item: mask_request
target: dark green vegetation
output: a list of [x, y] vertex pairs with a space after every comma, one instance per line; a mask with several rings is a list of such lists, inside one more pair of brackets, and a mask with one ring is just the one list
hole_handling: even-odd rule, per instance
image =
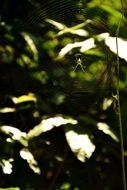
[[[5, 0], [0, 2], [0, 188], [27, 190], [123, 190], [122, 178], [120, 140], [119, 133], [117, 101], [116, 90], [117, 76], [115, 35], [119, 20], [121, 19], [121, 5], [120, 0], [80, 0], [20, 0]], [[125, 147], [125, 163], [127, 159], [127, 81], [127, 22], [125, 13], [125, 17], [121, 24], [118, 42], [119, 42], [120, 74], [120, 93], [124, 143]], [[127, 8], [125, 3], [124, 8], [126, 14]]]

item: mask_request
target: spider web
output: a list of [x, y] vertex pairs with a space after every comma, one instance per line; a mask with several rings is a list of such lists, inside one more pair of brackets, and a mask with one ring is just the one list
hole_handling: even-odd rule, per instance
[[[96, 36], [106, 32], [110, 32], [108, 28], [107, 18], [102, 10], [99, 6], [89, 10], [85, 2], [81, 1], [67, 1], [61, 0], [59, 1], [52, 0], [48, 1], [39, 1], [37, 2], [31, 1], [31, 5], [33, 6], [33, 11], [29, 13], [24, 26], [34, 33], [38, 32], [41, 37], [41, 34], [43, 39], [42, 42], [46, 43], [44, 38], [48, 39], [47, 36], [49, 35], [49, 41], [53, 40], [57, 40], [57, 45], [53, 51], [55, 52], [53, 56], [48, 52], [48, 49], [45, 49], [48, 56], [45, 59], [45, 65], [42, 65], [43, 69], [49, 74], [52, 79], [55, 88], [61, 91], [66, 97], [75, 101], [80, 100], [80, 98], [87, 100], [92, 98], [97, 102], [97, 97], [101, 97], [103, 93], [103, 95], [107, 96], [111, 95], [115, 88], [116, 76], [116, 70], [114, 61], [113, 56], [103, 40], [99, 42], [98, 38], [96, 43]], [[77, 46], [71, 49], [66, 53], [60, 59], [56, 59], [59, 55], [64, 46], [61, 42], [62, 38], [66, 39], [70, 38], [71, 40], [70, 44], [73, 44], [77, 42], [81, 42], [90, 38], [95, 38], [96, 47], [81, 52], [81, 48]], [[83, 36], [78, 34], [73, 34], [73, 32], [64, 31], [64, 26], [66, 30], [74, 27], [85, 22], [84, 27], [77, 29], [83, 32], [83, 30], [88, 32], [88, 36]], [[82, 66], [85, 68], [83, 72], [82, 67], [78, 66], [74, 72], [74, 68], [77, 64], [75, 56], [78, 53], [80, 53], [82, 61]], [[91, 11], [96, 11], [97, 16], [91, 13]], [[53, 33], [51, 36], [48, 32], [52, 29]], [[63, 33], [58, 33], [63, 30]], [[72, 34], [72, 37], [68, 36]]]

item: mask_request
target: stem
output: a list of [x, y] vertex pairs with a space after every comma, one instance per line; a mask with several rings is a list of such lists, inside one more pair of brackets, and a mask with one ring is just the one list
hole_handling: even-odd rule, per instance
[[60, 174], [62, 169], [63, 169], [64, 164], [67, 154], [67, 146], [65, 145], [64, 153], [63, 158], [63, 160], [60, 165], [53, 178], [49, 188], [48, 189], [48, 190], [52, 190], [55, 185], [56, 182], [58, 177], [59, 177]]
[[116, 43], [117, 59], [117, 82], [116, 91], [117, 95], [118, 109], [118, 119], [119, 125], [120, 139], [121, 155], [122, 170], [123, 184], [123, 190], [126, 190], [126, 178], [125, 165], [124, 152], [124, 148], [123, 133], [123, 126], [122, 122], [121, 109], [120, 100], [119, 85], [119, 62], [120, 64], [119, 57], [118, 41], [118, 39], [119, 33], [122, 21], [123, 21], [124, 17], [124, 13], [123, 0], [121, 0], [122, 12], [122, 16], [119, 22], [116, 32]]

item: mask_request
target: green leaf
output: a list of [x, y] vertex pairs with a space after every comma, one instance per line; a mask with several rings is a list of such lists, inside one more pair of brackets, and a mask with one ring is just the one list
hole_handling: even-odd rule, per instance
[[0, 190], [21, 190], [17, 187], [15, 188], [13, 187], [9, 188], [0, 188]]

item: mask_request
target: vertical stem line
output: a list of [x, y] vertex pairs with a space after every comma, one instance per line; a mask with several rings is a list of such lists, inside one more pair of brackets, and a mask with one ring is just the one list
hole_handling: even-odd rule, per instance
[[124, 17], [124, 13], [123, 0], [121, 0], [122, 12], [122, 16], [119, 22], [116, 32], [116, 43], [117, 59], [117, 82], [116, 91], [117, 95], [118, 107], [118, 119], [119, 125], [120, 139], [121, 155], [122, 172], [123, 182], [123, 190], [126, 190], [126, 179], [125, 164], [124, 151], [124, 147], [123, 132], [123, 127], [122, 120], [121, 109], [120, 100], [119, 85], [119, 62], [120, 64], [119, 59], [119, 54], [118, 43], [118, 39], [120, 28], [122, 22]]
[[[122, 123], [121, 108], [120, 102], [119, 87], [119, 76], [118, 74], [117, 85], [117, 94], [118, 110], [118, 118], [120, 135], [120, 139], [121, 155], [122, 169], [123, 185], [123, 189], [126, 190], [126, 181], [125, 166], [124, 152], [124, 148], [123, 133], [123, 127]], [[119, 72], [119, 58], [117, 53], [117, 75]], [[116, 37], [116, 44], [118, 50], [118, 40]]]
[[48, 190], [52, 190], [54, 187], [58, 177], [59, 177], [60, 174], [63, 168], [65, 160], [66, 160], [67, 152], [67, 145], [65, 145], [64, 151], [63, 160], [57, 170], [53, 178], [49, 188], [48, 189]]

